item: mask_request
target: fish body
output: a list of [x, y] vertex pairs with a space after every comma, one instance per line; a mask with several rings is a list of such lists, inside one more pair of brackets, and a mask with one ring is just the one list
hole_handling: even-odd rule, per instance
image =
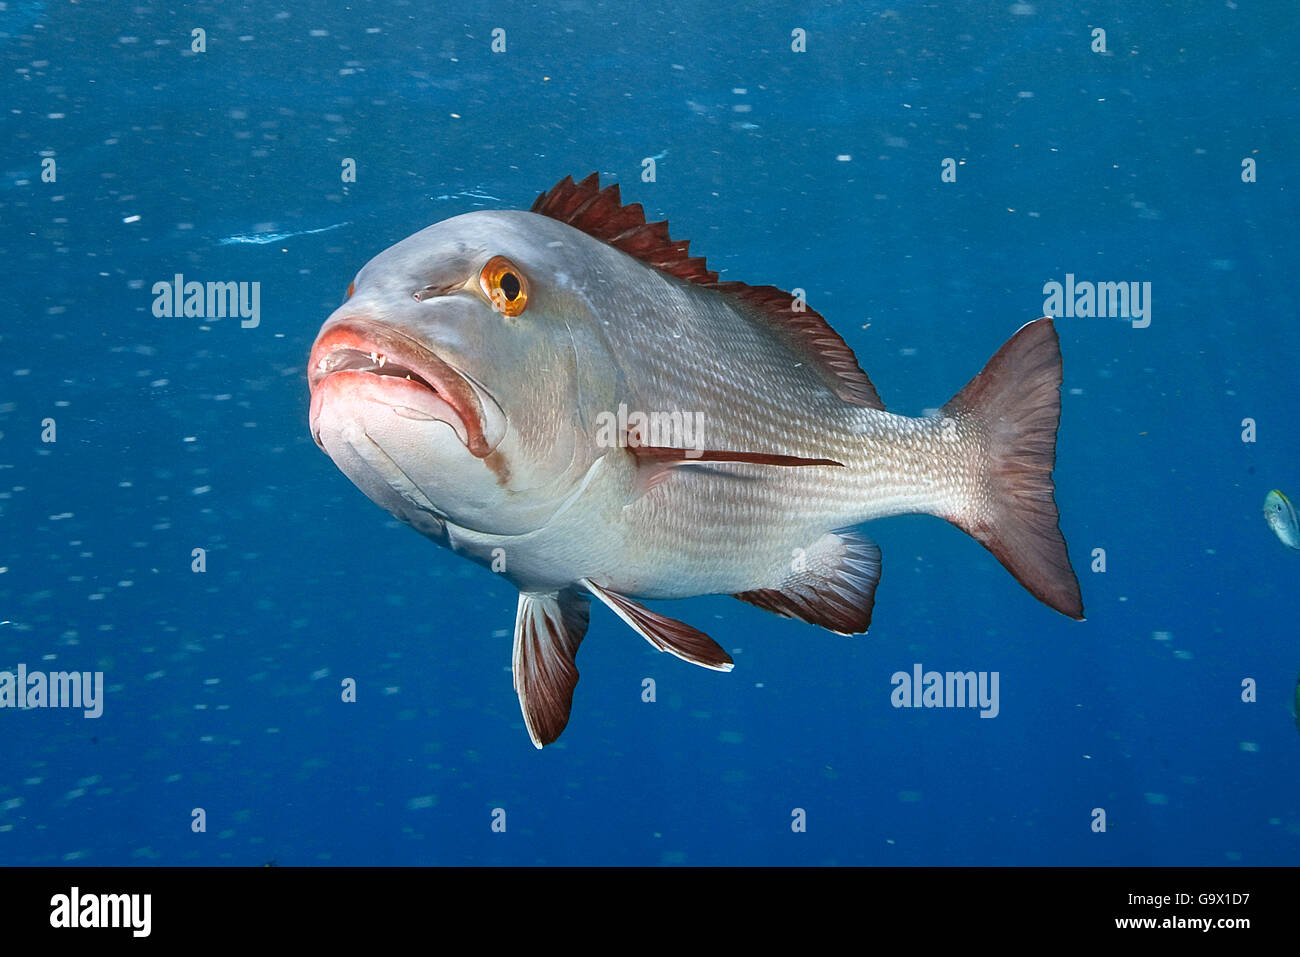
[[577, 674], [575, 660], [594, 596], [658, 648], [715, 670], [731, 670], [732, 658], [701, 631], [645, 608], [639, 601], [728, 593], [767, 610], [846, 634], [866, 632], [881, 568], [880, 550], [858, 527], [872, 519], [909, 512], [941, 516], [982, 541], [1033, 594], [1067, 616], [1083, 618], [1080, 594], [1059, 528], [1052, 483], [1061, 376], [1058, 341], [1050, 318], [1028, 323], [937, 415], [917, 418], [889, 413], [845, 342], [803, 301], [771, 287], [721, 281], [660, 223], [647, 225], [638, 205], [622, 206], [616, 185], [602, 190], [594, 174], [579, 184], [567, 179], [539, 198], [532, 211], [481, 211], [439, 222], [380, 253], [357, 274], [348, 299], [323, 326], [309, 358], [312, 435], [345, 474], [375, 502], [432, 539], [508, 578], [521, 592], [515, 628], [514, 675], [527, 729], [537, 747], [554, 740], [566, 724]]
[[1300, 549], [1300, 525], [1295, 508], [1285, 494], [1275, 489], [1267, 493], [1263, 507], [1265, 520], [1281, 542], [1289, 548]]

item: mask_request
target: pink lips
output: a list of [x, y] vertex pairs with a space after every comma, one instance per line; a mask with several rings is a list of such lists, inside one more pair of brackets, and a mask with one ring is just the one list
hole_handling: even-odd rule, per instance
[[460, 374], [422, 344], [383, 323], [359, 317], [349, 317], [327, 324], [311, 349], [308, 367], [309, 386], [312, 394], [310, 418], [312, 435], [320, 445], [318, 421], [323, 405], [337, 401], [371, 400], [389, 406], [399, 416], [419, 421], [442, 421], [452, 426], [474, 456], [484, 458], [493, 451], [484, 434], [482, 405], [476, 392]]

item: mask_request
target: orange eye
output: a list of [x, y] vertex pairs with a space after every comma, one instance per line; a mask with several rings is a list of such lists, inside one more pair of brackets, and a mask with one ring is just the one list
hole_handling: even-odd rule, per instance
[[347, 288], [344, 303], [348, 300], [353, 296], [354, 292], [355, 282], [350, 282]]
[[518, 316], [526, 309], [528, 295], [528, 286], [522, 272], [509, 260], [502, 256], [495, 256], [486, 263], [481, 271], [479, 279], [481, 289], [496, 310], [510, 317]]

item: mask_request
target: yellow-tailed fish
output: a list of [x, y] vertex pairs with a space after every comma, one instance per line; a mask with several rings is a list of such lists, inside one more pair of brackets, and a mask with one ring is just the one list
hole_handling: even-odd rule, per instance
[[1300, 730], [1300, 678], [1297, 678], [1297, 682], [1293, 698], [1293, 715], [1295, 719], [1297, 730]]
[[1292, 549], [1300, 549], [1300, 527], [1295, 509], [1285, 494], [1275, 489], [1266, 494], [1263, 510], [1266, 521], [1281, 542]]

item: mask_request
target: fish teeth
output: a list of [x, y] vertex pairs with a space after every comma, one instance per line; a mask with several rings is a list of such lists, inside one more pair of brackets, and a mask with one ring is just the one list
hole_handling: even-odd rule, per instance
[[380, 355], [377, 360], [378, 367], [383, 368], [387, 361], [386, 356]]

